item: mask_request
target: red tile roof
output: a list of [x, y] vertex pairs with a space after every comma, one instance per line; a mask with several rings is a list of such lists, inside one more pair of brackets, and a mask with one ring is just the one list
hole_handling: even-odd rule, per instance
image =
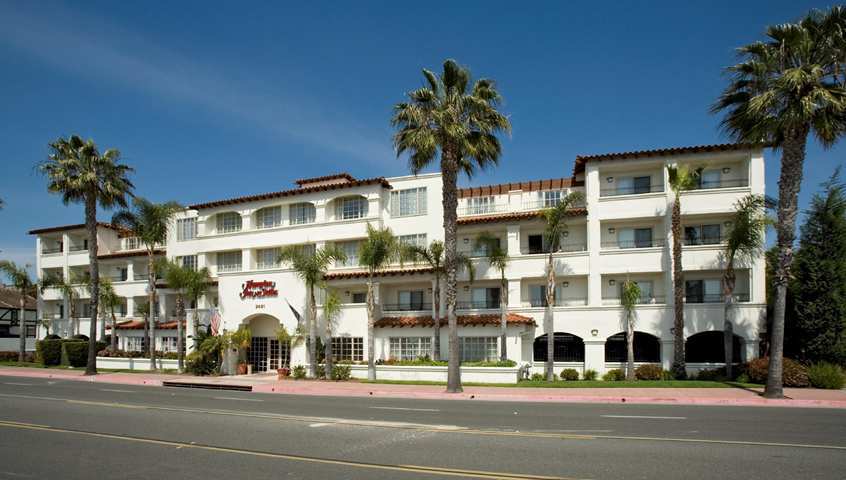
[[[411, 267], [409, 268], [404, 268], [380, 271], [375, 277], [397, 276], [433, 273], [433, 269], [428, 267]], [[365, 270], [356, 270], [358, 271], [342, 272], [333, 272], [327, 273], [324, 277], [325, 280], [337, 280], [344, 279], [367, 278], [369, 273]]]
[[[459, 217], [457, 221], [457, 225], [469, 225], [509, 221], [534, 219], [542, 216], [542, 211], [532, 211], [528, 212], [516, 212], [479, 216], [463, 217]], [[568, 211], [569, 216], [586, 216], [588, 211], [584, 208], [575, 208]]]
[[[51, 233], [55, 232], [73, 230], [83, 229], [87, 226], [84, 224], [74, 224], [72, 225], [68, 225], [35, 229], [29, 231], [28, 234], [36, 234]], [[109, 223], [101, 222], [96, 222], [99, 227], [111, 229], [120, 232], [123, 230], [116, 226]]]
[[585, 185], [583, 181], [576, 181], [571, 178], [554, 178], [548, 179], [507, 183], [474, 187], [462, 188], [458, 190], [458, 194], [459, 198], [463, 198], [506, 194], [511, 191], [520, 190], [524, 192], [561, 189], [571, 187], [576, 187]]
[[[147, 256], [147, 250], [134, 250], [132, 251], [118, 252], [106, 254], [98, 255], [98, 259], [109, 259], [124, 258], [140, 256]], [[155, 249], [154, 252], [155, 255], [163, 255], [166, 253], [166, 249]]]
[[355, 180], [345, 183], [335, 183], [303, 187], [280, 191], [254, 195], [238, 197], [227, 199], [203, 203], [191, 205], [188, 208], [197, 210], [202, 209], [236, 204], [269, 199], [292, 196], [315, 192], [343, 189], [369, 185], [379, 185], [383, 188], [388, 189], [392, 188], [389, 182], [383, 177], [376, 177], [367, 179]]
[[305, 184], [323, 182], [331, 180], [338, 180], [343, 179], [353, 183], [356, 179], [348, 173], [344, 172], [340, 173], [310, 178], [297, 179], [294, 183], [301, 186]]
[[757, 149], [767, 147], [763, 144], [743, 143], [731, 143], [727, 144], [720, 144], [665, 148], [661, 149], [645, 150], [589, 155], [578, 155], [575, 161], [573, 175], [584, 172], [585, 164], [590, 161], [612, 160], [675, 155], [698, 153], [711, 153], [744, 150]]
[[[374, 326], [378, 328], [397, 327], [430, 327], [434, 326], [434, 321], [431, 316], [403, 316], [399, 317], [383, 317], [376, 321]], [[479, 314], [477, 315], [457, 315], [457, 322], [459, 326], [477, 326], [500, 325], [500, 314]], [[507, 325], [524, 325], [537, 326], [533, 318], [513, 313], [507, 313]], [[448, 322], [446, 318], [440, 318], [441, 325], [447, 325]]]
[[[143, 329], [145, 324], [144, 320], [139, 319], [127, 320], [129, 321], [120, 322], [116, 324], [116, 329], [121, 330], [139, 330]], [[177, 320], [165, 322], [158, 322], [155, 328], [158, 330], [177, 329]], [[111, 325], [110, 323], [106, 325], [106, 329], [111, 329]], [[183, 321], [183, 328], [185, 325], [185, 321]]]

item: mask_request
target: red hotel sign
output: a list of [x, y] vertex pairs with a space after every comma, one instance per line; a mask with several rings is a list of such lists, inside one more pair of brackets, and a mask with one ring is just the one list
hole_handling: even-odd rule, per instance
[[239, 296], [242, 300], [246, 298], [257, 298], [274, 297], [278, 296], [278, 292], [276, 288], [276, 283], [271, 281], [260, 281], [248, 280], [246, 283], [242, 284], [242, 291]]

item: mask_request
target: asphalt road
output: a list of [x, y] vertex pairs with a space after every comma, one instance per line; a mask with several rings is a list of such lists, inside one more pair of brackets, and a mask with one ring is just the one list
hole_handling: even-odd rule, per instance
[[301, 396], [117, 385], [0, 376], [0, 479], [182, 478], [207, 480], [212, 478], [395, 479], [438, 478], [565, 478], [604, 479], [705, 478], [784, 479], [846, 478], [846, 410], [761, 407], [731, 407], [510, 403]]

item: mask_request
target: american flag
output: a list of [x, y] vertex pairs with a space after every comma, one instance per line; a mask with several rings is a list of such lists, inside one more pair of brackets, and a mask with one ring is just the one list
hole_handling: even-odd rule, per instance
[[210, 320], [211, 334], [217, 337], [220, 326], [221, 319], [217, 309], [213, 309], [211, 315]]
[[298, 327], [304, 324], [304, 321], [302, 317], [298, 311], [294, 308], [286, 298], [286, 302], [288, 305], [293, 314], [297, 321]]

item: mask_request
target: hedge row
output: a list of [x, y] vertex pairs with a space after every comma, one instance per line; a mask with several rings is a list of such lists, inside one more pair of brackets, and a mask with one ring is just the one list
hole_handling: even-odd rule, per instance
[[[36, 357], [38, 362], [45, 366], [66, 365], [74, 367], [83, 367], [87, 365], [88, 345], [88, 341], [77, 339], [44, 339], [36, 343]], [[97, 349], [100, 350], [106, 347], [105, 342], [97, 342]]]

